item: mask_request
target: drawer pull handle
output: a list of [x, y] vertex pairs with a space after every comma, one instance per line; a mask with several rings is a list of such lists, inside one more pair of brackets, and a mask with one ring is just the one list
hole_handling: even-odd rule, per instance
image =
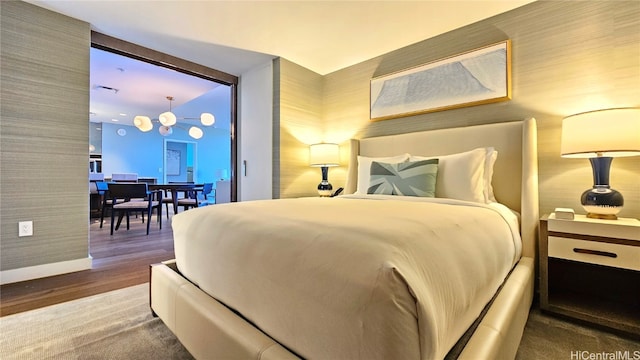
[[610, 252], [594, 250], [577, 248], [572, 249], [575, 253], [586, 254], [602, 256], [614, 258], [617, 258], [617, 254]]

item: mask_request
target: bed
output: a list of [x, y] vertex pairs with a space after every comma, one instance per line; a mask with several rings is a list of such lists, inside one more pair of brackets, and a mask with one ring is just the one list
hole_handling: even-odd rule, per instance
[[[536, 237], [538, 218], [536, 126], [534, 119], [353, 140], [345, 195], [334, 198], [312, 198], [257, 201], [200, 208], [173, 217], [175, 260], [151, 266], [151, 308], [197, 359], [371, 359], [514, 358], [533, 298]], [[436, 197], [403, 196], [402, 185], [376, 187], [375, 167], [406, 171], [406, 167], [424, 169], [435, 182], [427, 189]], [[434, 158], [439, 161], [432, 173]]]

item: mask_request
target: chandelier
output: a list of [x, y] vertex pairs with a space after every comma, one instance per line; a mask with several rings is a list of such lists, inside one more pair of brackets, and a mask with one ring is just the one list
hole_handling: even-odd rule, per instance
[[[164, 136], [167, 136], [173, 133], [173, 127], [183, 128], [176, 123], [178, 119], [172, 111], [172, 101], [175, 99], [171, 96], [167, 96], [166, 98], [169, 102], [169, 111], [160, 114], [157, 120], [153, 120], [146, 116], [139, 115], [134, 118], [133, 123], [141, 132], [147, 132], [153, 129], [153, 122], [160, 122], [159, 133]], [[199, 118], [202, 125], [207, 126], [212, 126], [215, 122], [215, 118], [213, 114], [209, 113], [202, 113]], [[188, 134], [195, 139], [200, 139], [203, 135], [202, 129], [196, 126], [191, 126], [188, 130]], [[182, 120], [188, 120], [199, 119], [197, 118], [193, 118], [183, 117]]]

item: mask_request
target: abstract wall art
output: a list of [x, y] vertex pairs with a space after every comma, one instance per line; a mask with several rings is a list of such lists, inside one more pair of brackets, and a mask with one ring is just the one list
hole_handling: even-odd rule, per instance
[[451, 109], [509, 100], [511, 96], [511, 48], [510, 39], [501, 42], [416, 67], [374, 78], [370, 81], [370, 120], [383, 120]]
[[166, 149], [166, 175], [173, 176], [180, 175], [181, 159], [181, 152], [178, 150]]

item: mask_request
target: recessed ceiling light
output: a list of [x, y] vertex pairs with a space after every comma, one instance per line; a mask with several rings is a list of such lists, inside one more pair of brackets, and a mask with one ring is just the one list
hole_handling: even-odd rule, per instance
[[119, 122], [119, 120], [117, 119], [112, 118], [111, 121], [115, 122]]
[[127, 114], [125, 113], [121, 113], [118, 115], [125, 117], [123, 116], [127, 116]]

